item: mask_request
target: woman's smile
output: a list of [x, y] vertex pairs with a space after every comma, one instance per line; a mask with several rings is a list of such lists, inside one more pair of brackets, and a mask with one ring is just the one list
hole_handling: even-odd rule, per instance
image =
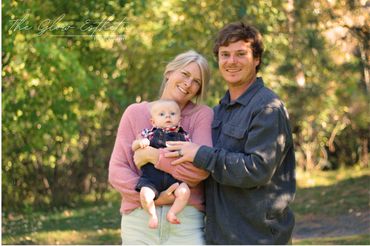
[[178, 87], [179, 91], [186, 95], [190, 93], [189, 92], [178, 85], [177, 84], [177, 89]]

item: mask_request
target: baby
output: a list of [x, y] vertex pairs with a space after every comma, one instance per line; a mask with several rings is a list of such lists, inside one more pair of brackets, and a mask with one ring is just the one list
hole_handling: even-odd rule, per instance
[[[173, 224], [179, 224], [180, 222], [176, 216], [186, 205], [190, 196], [190, 190], [187, 184], [174, 178], [169, 174], [155, 168], [153, 164], [149, 163], [141, 167], [142, 174], [136, 186], [136, 190], [140, 192], [140, 199], [142, 207], [150, 214], [149, 227], [154, 229], [158, 227], [158, 219], [156, 212], [154, 200], [158, 198], [159, 193], [165, 190], [173, 184], [176, 183], [181, 183], [174, 192], [175, 200], [167, 214], [166, 217], [169, 222]], [[139, 148], [144, 148], [150, 145], [151, 146], [157, 148], [166, 148], [166, 141], [191, 141], [187, 134], [179, 125], [181, 118], [181, 112], [179, 106], [175, 101], [165, 100], [159, 100], [152, 103], [151, 110], [150, 109], [151, 117], [152, 129], [144, 129], [142, 133], [142, 139], [138, 139], [133, 142], [132, 146], [133, 152]]]

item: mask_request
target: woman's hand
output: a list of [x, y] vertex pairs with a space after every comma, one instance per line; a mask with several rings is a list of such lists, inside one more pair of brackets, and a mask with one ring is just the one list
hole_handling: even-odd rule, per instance
[[140, 169], [141, 167], [149, 162], [155, 165], [158, 163], [159, 157], [159, 150], [149, 146], [148, 147], [142, 148], [137, 149], [134, 153], [134, 161], [137, 167]]
[[176, 183], [172, 185], [169, 188], [164, 191], [161, 192], [159, 196], [155, 201], [155, 205], [161, 206], [162, 205], [166, 205], [173, 204], [173, 203], [175, 199], [174, 191], [178, 188], [179, 184], [180, 183]]
[[175, 141], [167, 141], [166, 143], [167, 147], [166, 149], [170, 151], [163, 156], [168, 157], [172, 157], [177, 158], [179, 158], [175, 160], [170, 164], [176, 165], [185, 162], [193, 162], [197, 152], [201, 146], [197, 144], [191, 142]]

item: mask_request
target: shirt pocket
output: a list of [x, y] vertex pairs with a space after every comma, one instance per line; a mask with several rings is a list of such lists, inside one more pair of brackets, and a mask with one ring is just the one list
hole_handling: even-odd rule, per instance
[[221, 121], [217, 119], [214, 119], [211, 125], [212, 129], [214, 129], [219, 128], [219, 127], [221, 123]]
[[247, 128], [246, 126], [242, 126], [229, 123], [226, 123], [222, 128], [223, 137], [223, 141], [224, 145], [226, 145], [228, 149], [233, 151], [234, 152], [243, 152], [246, 139], [246, 134]]
[[215, 148], [217, 146], [215, 145], [218, 141], [219, 139], [220, 131], [221, 121], [217, 119], [214, 119], [212, 123], [211, 122], [212, 134], [212, 141]]

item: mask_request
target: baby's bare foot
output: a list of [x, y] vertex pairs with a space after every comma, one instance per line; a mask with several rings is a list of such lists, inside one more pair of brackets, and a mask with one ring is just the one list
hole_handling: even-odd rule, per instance
[[169, 212], [168, 212], [166, 216], [167, 220], [172, 224], [180, 224], [180, 220], [176, 217], [175, 213]]
[[149, 220], [148, 226], [150, 227], [148, 228], [155, 229], [158, 227], [158, 218], [156, 217], [151, 217]]

